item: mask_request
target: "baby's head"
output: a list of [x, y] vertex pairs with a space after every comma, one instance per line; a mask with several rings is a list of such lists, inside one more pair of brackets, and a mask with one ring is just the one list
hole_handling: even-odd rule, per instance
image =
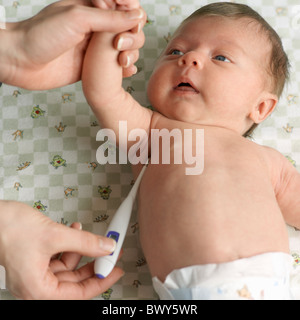
[[223, 126], [237, 131], [245, 136], [249, 135], [259, 123], [263, 121], [274, 109], [281, 95], [288, 76], [289, 63], [280, 39], [272, 27], [256, 12], [246, 5], [225, 2], [211, 4], [200, 8], [185, 20], [176, 31], [163, 54], [159, 59], [149, 82], [148, 91], [149, 98], [155, 108], [167, 117], [177, 120], [209, 125]]

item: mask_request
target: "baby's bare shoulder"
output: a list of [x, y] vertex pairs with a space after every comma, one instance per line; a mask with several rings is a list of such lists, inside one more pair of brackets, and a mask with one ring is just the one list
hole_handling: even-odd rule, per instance
[[274, 183], [275, 191], [276, 193], [283, 189], [289, 182], [291, 178], [296, 175], [299, 176], [299, 175], [296, 169], [289, 159], [282, 154], [278, 151], [270, 147], [265, 146], [261, 146], [262, 153], [264, 154], [264, 158], [270, 171], [271, 178]]
[[271, 148], [264, 147], [265, 154], [269, 160], [270, 166], [272, 170], [274, 185], [274, 189], [278, 204], [282, 212], [284, 218], [287, 223], [298, 228], [300, 227], [300, 200], [298, 195], [300, 188], [300, 175], [297, 169], [291, 161], [279, 152]]
[[295, 169], [293, 165], [289, 159], [276, 149], [266, 146], [259, 146], [264, 157], [267, 162], [268, 166], [278, 171], [279, 170], [287, 171], [291, 170], [291, 168]]
[[280, 174], [282, 170], [288, 160], [278, 151], [276, 149], [266, 146], [258, 146], [259, 153], [269, 169], [272, 175], [276, 175], [276, 177], [280, 171]]
[[284, 157], [280, 152], [273, 148], [268, 146], [264, 146], [258, 145], [258, 147], [262, 153], [269, 161], [273, 162], [272, 159], [276, 162], [278, 161], [278, 162], [282, 161], [282, 160]]

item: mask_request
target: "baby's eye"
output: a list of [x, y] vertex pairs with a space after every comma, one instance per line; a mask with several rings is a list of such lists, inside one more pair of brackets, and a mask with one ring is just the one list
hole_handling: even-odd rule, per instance
[[226, 63], [230, 62], [228, 63], [232, 62], [224, 56], [222, 55], [218, 55], [213, 58], [214, 59], [219, 61], [228, 62]]
[[185, 54], [179, 50], [175, 49], [171, 51], [170, 54], [171, 55], [180, 55], [181, 56]]

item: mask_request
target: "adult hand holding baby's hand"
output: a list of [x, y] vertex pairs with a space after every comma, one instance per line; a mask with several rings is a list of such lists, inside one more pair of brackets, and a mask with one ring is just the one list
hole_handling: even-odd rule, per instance
[[[94, 275], [93, 262], [75, 270], [82, 255], [94, 257], [110, 254], [114, 244], [111, 239], [94, 235], [88, 232], [80, 230], [80, 224], [76, 223], [70, 228], [53, 221], [38, 211], [22, 203], [7, 201], [0, 201], [0, 264], [6, 268], [6, 284], [11, 293], [19, 298], [26, 299], [88, 299], [98, 295], [105, 291], [115, 283], [123, 274], [121, 269], [115, 268], [107, 278], [99, 279]], [[60, 259], [51, 258], [59, 252], [64, 252]]]
[[[142, 21], [141, 13], [138, 9], [127, 11], [107, 10], [91, 7], [91, 0], [62, 0], [48, 6], [32, 18], [18, 22], [6, 24], [6, 30], [0, 30], [1, 47], [0, 52], [0, 82], [32, 90], [45, 90], [64, 86], [80, 80], [85, 52], [89, 42], [92, 32], [108, 32], [119, 33], [132, 29]], [[143, 32], [135, 34], [130, 34], [131, 44], [127, 41], [122, 41], [125, 46], [122, 50], [131, 50], [133, 64], [137, 55], [137, 49], [143, 45], [144, 41]], [[128, 67], [128, 60], [122, 52], [120, 59], [121, 65]], [[132, 75], [132, 68], [126, 68], [125, 76]]]
[[92, 0], [94, 4], [98, 7], [102, 9], [119, 10], [126, 10], [124, 11], [136, 9], [140, 7], [140, 5], [139, 0]]
[[142, 30], [146, 22], [147, 16], [143, 9], [140, 6], [139, 0], [92, 0], [93, 4], [97, 7], [106, 10], [128, 11], [136, 9], [141, 9], [144, 13], [142, 20], [132, 29], [117, 35], [114, 41], [114, 45], [116, 49], [120, 51], [119, 58], [119, 63], [123, 68], [123, 77], [129, 77], [136, 73], [137, 69], [133, 64], [139, 59], [139, 50], [143, 45], [145, 41], [145, 37]]

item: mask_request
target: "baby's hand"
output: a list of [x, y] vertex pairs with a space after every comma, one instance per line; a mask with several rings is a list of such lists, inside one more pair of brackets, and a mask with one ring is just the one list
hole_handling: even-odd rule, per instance
[[93, 2], [95, 6], [101, 9], [108, 10], [108, 9], [113, 10], [117, 9], [116, 8], [116, 1], [112, 0], [94, 0]]
[[[137, 71], [135, 64], [139, 57], [139, 49], [144, 45], [145, 39], [144, 34], [142, 30], [146, 22], [147, 16], [145, 12], [143, 18], [137, 26], [131, 30], [128, 30], [128, 32], [121, 33], [117, 35], [114, 41], [114, 46], [120, 53], [118, 59], [120, 66], [123, 67], [123, 77], [129, 77], [136, 73]], [[142, 10], [140, 6], [139, 0], [92, 0], [93, 4], [97, 7], [106, 10], [118, 10], [127, 11], [139, 8]]]
[[140, 5], [139, 0], [117, 0], [115, 1], [117, 4], [117, 9], [120, 10], [130, 10], [135, 9], [140, 7]]
[[121, 10], [125, 11], [135, 9], [140, 7], [140, 4], [138, 0], [94, 0], [94, 4], [98, 7], [102, 9], [108, 9], [113, 10], [118, 9], [116, 10]]

